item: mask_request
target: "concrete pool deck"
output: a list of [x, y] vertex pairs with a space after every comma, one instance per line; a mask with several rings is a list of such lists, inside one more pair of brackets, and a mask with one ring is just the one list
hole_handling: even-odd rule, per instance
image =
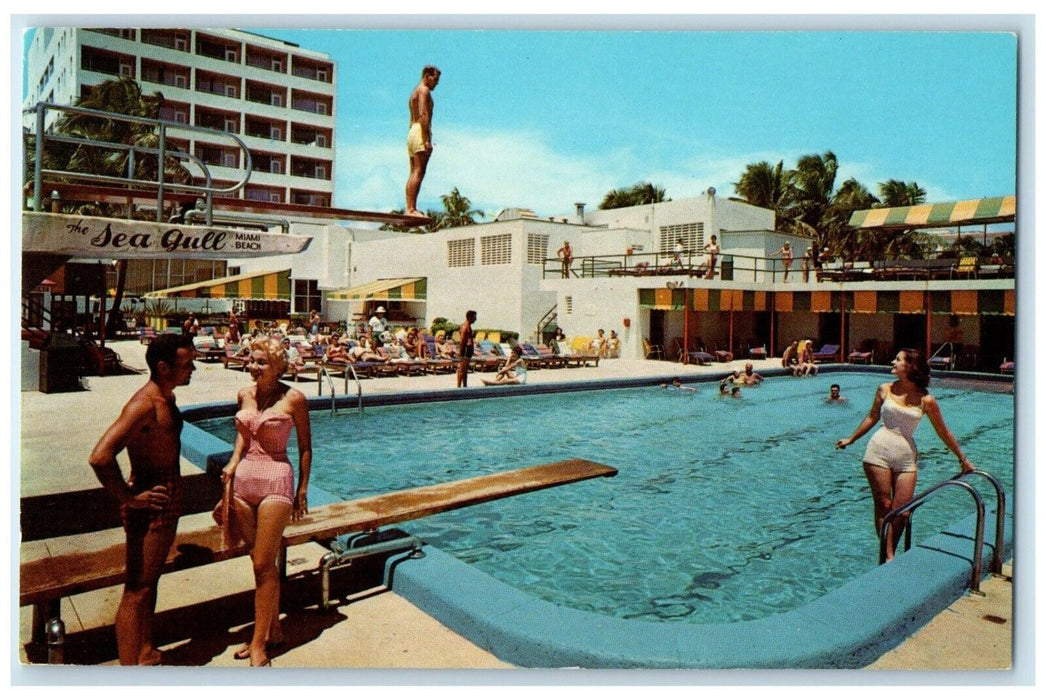
[[[502, 669], [510, 666], [444, 626], [396, 593], [382, 589], [339, 606], [331, 614], [313, 614], [309, 611], [290, 611], [288, 646], [273, 660], [276, 666], [306, 668], [435, 669]], [[126, 400], [145, 380], [145, 374], [90, 378], [90, 391], [51, 394], [29, 391], [21, 393], [21, 495], [28, 496], [93, 488], [97, 485], [85, 457]], [[252, 588], [249, 567], [241, 560], [171, 574], [161, 581], [159, 610], [164, 646], [171, 664], [191, 666], [243, 666], [231, 658], [232, 649], [244, 640], [251, 615], [248, 593]], [[1012, 596], [1009, 578], [992, 578], [984, 583], [985, 598], [963, 596], [907, 641], [874, 662], [869, 668], [923, 670], [950, 669], [1009, 669], [1012, 657]], [[599, 367], [530, 372], [528, 385], [602, 381], [606, 379], [723, 376], [745, 361], [701, 367], [654, 361], [613, 359], [601, 362]], [[114, 665], [115, 648], [112, 644], [112, 621], [120, 589], [114, 588], [69, 598], [63, 608], [68, 634], [101, 641], [81, 663]], [[191, 385], [178, 390], [179, 405], [188, 406], [233, 400], [238, 389], [250, 383], [248, 374], [224, 369], [220, 363], [199, 363]], [[363, 380], [364, 394], [453, 390], [453, 375]], [[205, 624], [186, 638], [174, 633], [172, 622], [183, 615], [196, 615], [218, 599], [234, 600], [238, 615], [209, 629]], [[144, 347], [135, 340], [113, 343], [127, 366], [144, 369]], [[290, 552], [292, 567], [312, 568], [323, 550], [311, 544], [309, 550]], [[20, 610], [20, 641], [28, 639], [29, 609]], [[754, 361], [757, 371], [779, 367], [778, 360]], [[316, 395], [316, 382], [301, 382], [299, 386], [309, 397]], [[957, 647], [977, 649], [976, 655], [951, 653]], [[198, 469], [185, 460], [182, 472], [194, 473]]]

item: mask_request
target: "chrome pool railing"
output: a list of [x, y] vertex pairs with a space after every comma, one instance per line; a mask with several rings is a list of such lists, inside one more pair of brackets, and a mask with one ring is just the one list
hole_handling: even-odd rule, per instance
[[[971, 494], [975, 504], [977, 517], [976, 521], [971, 576], [969, 588], [971, 592], [981, 595], [980, 586], [984, 532], [985, 505], [982, 498], [975, 488], [962, 479], [967, 474], [961, 474], [933, 486], [912, 498], [910, 502], [887, 513], [880, 529], [880, 564], [885, 563], [887, 538], [891, 533], [893, 522], [897, 517], [911, 513], [940, 491], [950, 487], [959, 487]], [[1005, 512], [1005, 496], [998, 480], [988, 473], [980, 470], [968, 472], [989, 479], [996, 492], [997, 499], [996, 528], [993, 558], [989, 570], [992, 574], [1001, 575], [1002, 567], [1003, 532]], [[905, 551], [911, 550], [912, 538], [911, 517], [904, 525]]]

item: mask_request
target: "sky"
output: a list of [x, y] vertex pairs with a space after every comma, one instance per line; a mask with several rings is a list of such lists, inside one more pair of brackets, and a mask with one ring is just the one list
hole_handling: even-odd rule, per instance
[[[642, 17], [534, 22], [500, 19], [461, 21], [434, 16], [413, 21], [361, 21], [359, 17], [303, 15], [266, 22], [265, 17], [195, 17], [191, 25], [237, 27], [330, 55], [337, 67], [335, 207], [379, 211], [403, 208], [408, 164], [405, 147], [408, 97], [426, 63], [438, 66], [443, 74], [434, 94], [433, 153], [419, 199], [419, 208], [442, 210], [440, 197], [455, 187], [489, 218], [505, 207], [527, 207], [541, 216], [572, 214], [576, 201], [594, 209], [609, 190], [651, 181], [674, 200], [697, 196], [713, 186], [720, 196], [735, 196], [734, 186], [748, 164], [764, 161], [793, 168], [800, 156], [833, 152], [840, 163], [836, 186], [852, 176], [877, 194], [879, 183], [891, 178], [919, 184], [931, 202], [1016, 194], [1018, 38], [988, 22], [948, 31], [926, 31], [926, 21], [887, 31], [887, 22], [802, 23], [742, 21], [693, 16], [644, 21]], [[171, 18], [157, 26], [185, 26], [184, 18]], [[929, 27], [955, 27], [942, 20]]]
[[729, 197], [746, 165], [763, 161], [793, 167], [801, 155], [834, 152], [840, 165], [836, 185], [853, 176], [874, 192], [885, 179], [915, 181], [927, 191], [927, 201], [948, 201], [1016, 193], [1017, 39], [1003, 32], [739, 31], [304, 30], [251, 28], [256, 32], [329, 54], [338, 66], [336, 206], [384, 211], [401, 206], [406, 175], [407, 99], [426, 63], [440, 67], [443, 76], [434, 93], [433, 153], [419, 201], [420, 208], [443, 209], [439, 197], [455, 187], [490, 217], [503, 207], [529, 207], [542, 216], [573, 213], [575, 201], [594, 209], [609, 190], [651, 181], [674, 199], [697, 196], [710, 186]]

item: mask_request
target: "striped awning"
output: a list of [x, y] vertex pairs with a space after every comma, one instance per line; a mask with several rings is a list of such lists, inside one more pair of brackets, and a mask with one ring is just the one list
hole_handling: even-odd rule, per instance
[[849, 222], [850, 227], [864, 229], [880, 229], [885, 230], [896, 229], [925, 228], [1011, 222], [1015, 220], [1016, 196], [995, 197], [936, 204], [928, 204], [904, 207], [889, 207], [854, 211]]
[[930, 314], [985, 315], [1015, 315], [1015, 290], [884, 290], [767, 292], [730, 289], [639, 289], [639, 307], [643, 309], [677, 311], [686, 309], [689, 298], [691, 310], [696, 312], [761, 311], [823, 313], [900, 313], [925, 314], [929, 303]]
[[145, 297], [214, 298], [234, 298], [248, 300], [291, 300], [290, 269], [272, 272], [256, 272], [220, 278], [146, 293]]
[[427, 278], [423, 277], [383, 279], [350, 288], [328, 293], [326, 299], [340, 301], [392, 300], [409, 301], [425, 301], [427, 293]]

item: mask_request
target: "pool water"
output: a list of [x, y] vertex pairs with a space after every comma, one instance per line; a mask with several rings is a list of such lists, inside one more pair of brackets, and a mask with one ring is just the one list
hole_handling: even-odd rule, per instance
[[[617, 466], [619, 476], [553, 488], [414, 521], [406, 529], [442, 550], [523, 591], [560, 605], [624, 618], [702, 623], [750, 620], [793, 609], [828, 592], [877, 565], [878, 545], [873, 529], [871, 500], [860, 460], [871, 433], [843, 452], [834, 448], [835, 441], [852, 433], [869, 408], [876, 388], [888, 375], [835, 373], [811, 378], [770, 378], [762, 386], [742, 388], [742, 398], [719, 397], [715, 383], [696, 384], [697, 394], [650, 387], [369, 408], [361, 415], [313, 414], [313, 475], [310, 483], [346, 499], [577, 457]], [[1009, 494], [1013, 487], [1013, 393], [976, 392], [937, 381], [932, 388], [948, 425], [973, 463], [997, 477]], [[970, 495], [958, 489], [943, 491], [915, 513], [914, 536], [916, 543], [974, 512]], [[921, 452], [918, 492], [959, 472], [957, 462], [924, 419], [915, 435]], [[200, 426], [232, 442], [232, 418], [203, 421]], [[824, 402], [832, 382], [841, 384], [847, 404]], [[973, 482], [992, 506], [995, 498], [982, 479]]]

